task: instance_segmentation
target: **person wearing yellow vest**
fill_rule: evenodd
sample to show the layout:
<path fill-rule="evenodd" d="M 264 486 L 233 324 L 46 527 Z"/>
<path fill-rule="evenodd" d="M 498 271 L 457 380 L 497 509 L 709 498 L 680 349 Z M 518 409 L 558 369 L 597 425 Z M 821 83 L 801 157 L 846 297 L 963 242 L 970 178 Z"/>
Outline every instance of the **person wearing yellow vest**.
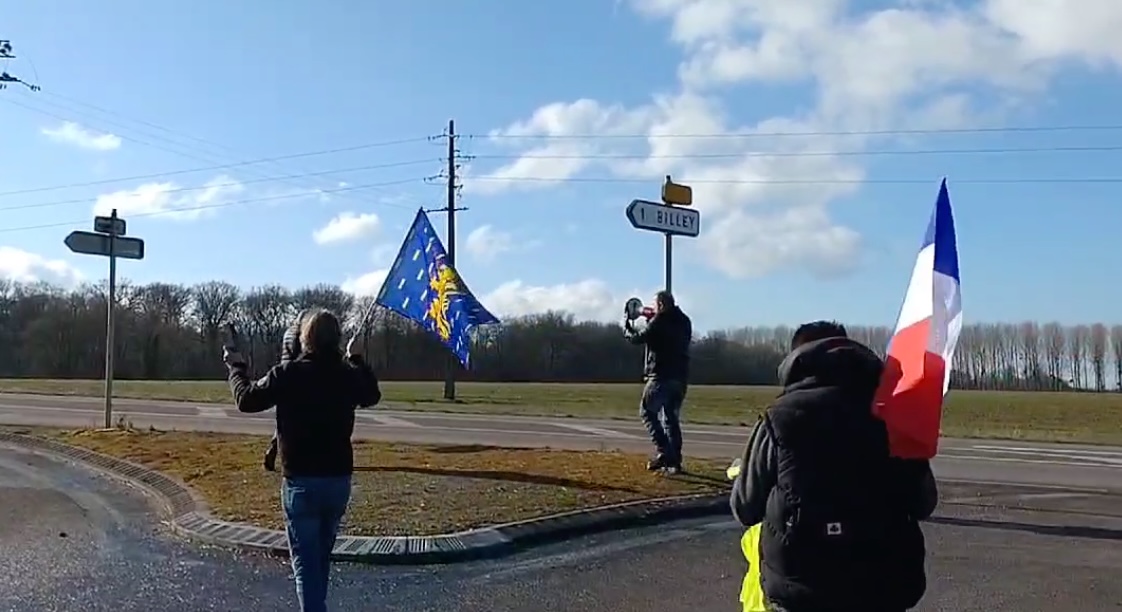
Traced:
<path fill-rule="evenodd" d="M 761 525 L 757 523 L 746 530 L 741 539 L 741 549 L 747 564 L 747 569 L 740 594 L 739 600 L 742 605 L 742 612 L 768 612 L 760 580 L 759 561 L 759 536 Z M 741 471 L 741 460 L 737 459 L 726 471 L 727 479 L 734 481 Z"/>
<path fill-rule="evenodd" d="M 917 522 L 930 516 L 937 503 L 937 490 L 929 462 L 891 458 L 886 425 L 872 413 L 874 397 L 885 364 L 866 346 L 848 338 L 844 327 L 835 322 L 821 321 L 800 326 L 792 339 L 790 352 L 778 369 L 782 391 L 755 425 L 733 484 L 730 500 L 733 515 L 748 529 L 741 542 L 753 576 L 757 567 L 764 609 L 775 612 L 903 612 L 916 606 L 926 591 L 924 535 Z M 742 599 L 756 595 L 754 577 L 747 577 Z"/>

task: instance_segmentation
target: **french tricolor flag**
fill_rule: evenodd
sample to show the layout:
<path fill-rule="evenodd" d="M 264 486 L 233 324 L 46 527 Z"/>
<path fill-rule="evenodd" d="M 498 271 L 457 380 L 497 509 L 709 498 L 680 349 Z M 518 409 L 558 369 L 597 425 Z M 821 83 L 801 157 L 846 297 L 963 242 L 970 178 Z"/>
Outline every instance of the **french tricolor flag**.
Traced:
<path fill-rule="evenodd" d="M 885 370 L 874 409 L 875 413 L 886 422 L 893 456 L 912 459 L 930 459 L 937 453 L 943 399 L 949 388 L 953 356 L 962 326 L 962 312 L 956 236 L 950 199 L 944 178 L 922 247 L 919 252 L 896 327 L 888 348 Z"/>

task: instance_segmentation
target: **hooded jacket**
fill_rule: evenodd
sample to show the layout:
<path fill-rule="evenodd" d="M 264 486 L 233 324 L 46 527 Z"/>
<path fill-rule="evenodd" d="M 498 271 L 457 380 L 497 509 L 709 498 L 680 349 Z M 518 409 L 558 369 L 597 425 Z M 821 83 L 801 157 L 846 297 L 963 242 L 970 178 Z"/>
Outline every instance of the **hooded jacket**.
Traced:
<path fill-rule="evenodd" d="M 791 352 L 780 366 L 781 394 L 767 409 L 752 433 L 731 497 L 732 511 L 745 527 L 761 523 L 761 580 L 766 598 L 775 608 L 792 611 L 905 610 L 915 606 L 926 591 L 924 538 L 917 522 L 931 515 L 938 498 L 929 462 L 891 458 L 885 424 L 871 412 L 884 363 L 867 347 L 848 338 L 836 337 L 808 343 Z"/>
<path fill-rule="evenodd" d="M 305 309 L 300 312 L 289 327 L 285 330 L 282 341 L 282 349 L 280 361 L 282 364 L 294 360 L 299 357 L 302 352 L 300 337 L 302 323 L 309 313 L 310 309 Z"/>

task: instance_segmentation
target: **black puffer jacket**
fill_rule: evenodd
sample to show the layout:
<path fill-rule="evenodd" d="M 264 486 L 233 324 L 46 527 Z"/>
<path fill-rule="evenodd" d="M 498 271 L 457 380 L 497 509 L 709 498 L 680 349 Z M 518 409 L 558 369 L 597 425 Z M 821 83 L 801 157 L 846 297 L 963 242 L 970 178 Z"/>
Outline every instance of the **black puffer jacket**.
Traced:
<path fill-rule="evenodd" d="M 836 611 L 863 610 L 905 610 L 915 606 L 926 590 L 924 537 L 917 521 L 929 517 L 938 500 L 929 462 L 890 458 L 886 426 L 870 409 L 884 364 L 870 349 L 848 338 L 831 338 L 806 344 L 790 354 L 779 369 L 784 389 L 757 425 L 742 462 L 745 467 L 735 483 L 731 502 L 734 514 L 746 527 L 761 522 L 761 577 L 766 597 L 780 609 Z"/>

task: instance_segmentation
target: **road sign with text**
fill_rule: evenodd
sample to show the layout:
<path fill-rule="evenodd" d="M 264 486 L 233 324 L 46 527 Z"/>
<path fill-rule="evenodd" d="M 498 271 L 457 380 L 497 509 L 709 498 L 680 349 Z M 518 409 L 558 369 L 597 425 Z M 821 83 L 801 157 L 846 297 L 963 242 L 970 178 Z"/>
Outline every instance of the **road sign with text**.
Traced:
<path fill-rule="evenodd" d="M 127 259 L 140 260 L 144 258 L 144 241 L 137 238 L 114 237 L 105 234 L 81 231 L 72 231 L 63 242 L 74 253 L 109 257 L 110 253 L 110 241 L 114 239 L 113 252 L 114 257 Z"/>
<path fill-rule="evenodd" d="M 679 208 L 645 200 L 633 200 L 626 209 L 626 215 L 632 226 L 637 229 L 659 232 L 666 234 L 690 237 L 697 237 L 700 232 L 700 212 L 694 209 Z"/>

